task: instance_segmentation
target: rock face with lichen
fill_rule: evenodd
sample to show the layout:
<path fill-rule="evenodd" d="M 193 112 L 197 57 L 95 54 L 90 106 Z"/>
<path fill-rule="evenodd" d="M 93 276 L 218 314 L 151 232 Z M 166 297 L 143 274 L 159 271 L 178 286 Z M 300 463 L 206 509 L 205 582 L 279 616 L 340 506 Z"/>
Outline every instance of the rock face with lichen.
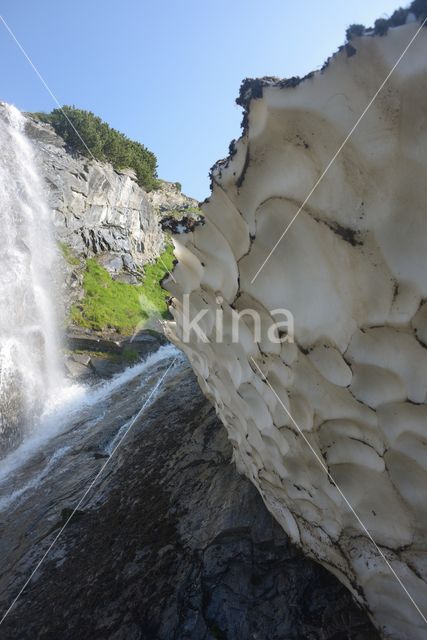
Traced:
<path fill-rule="evenodd" d="M 269 79 L 244 83 L 240 103 L 245 107 L 244 134 L 232 144 L 230 157 L 216 164 L 212 172 L 212 195 L 202 206 L 207 222 L 175 240 L 178 263 L 167 287 L 172 293 L 173 337 L 190 359 L 204 393 L 212 400 L 233 444 L 235 462 L 257 487 L 267 507 L 295 543 L 338 577 L 366 609 L 384 638 L 420 640 L 426 637 L 427 593 L 426 550 L 427 418 L 427 219 L 426 215 L 427 127 L 427 29 L 421 31 L 334 161 L 329 163 L 420 25 L 422 3 L 416 1 L 397 26 L 387 24 L 363 35 L 351 33 L 351 44 L 332 57 L 322 71 L 310 75 L 303 82 Z M 272 340 L 273 309 L 287 308 L 294 317 L 295 339 Z M 190 318 L 206 310 L 199 325 L 208 339 L 206 343 L 191 333 L 189 342 L 184 342 L 183 313 L 184 294 L 189 294 Z M 248 315 L 239 317 L 238 341 L 232 339 L 232 314 L 250 309 L 261 318 L 261 335 L 255 339 Z M 224 340 L 216 340 L 217 317 L 222 314 Z"/>

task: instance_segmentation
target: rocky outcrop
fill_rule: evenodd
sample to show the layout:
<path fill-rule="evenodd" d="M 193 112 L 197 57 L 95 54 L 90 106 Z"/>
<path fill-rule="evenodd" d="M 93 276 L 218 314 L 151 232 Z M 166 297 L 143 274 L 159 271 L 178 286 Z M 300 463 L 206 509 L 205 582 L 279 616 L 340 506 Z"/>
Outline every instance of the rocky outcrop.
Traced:
<path fill-rule="evenodd" d="M 369 612 L 384 638 L 419 640 L 426 638 L 427 595 L 426 548 L 427 504 L 424 495 L 427 478 L 426 448 L 427 328 L 426 173 L 427 29 L 422 29 L 340 153 L 335 154 L 417 30 L 426 4 L 418 1 L 403 15 L 403 24 L 361 37 L 352 32 L 351 44 L 329 60 L 325 68 L 302 81 L 266 79 L 244 83 L 240 102 L 246 109 L 242 139 L 232 145 L 230 157 L 213 167 L 211 197 L 203 206 L 207 224 L 175 240 L 178 265 L 166 286 L 173 293 L 174 337 L 190 359 L 204 393 L 213 401 L 233 444 L 235 461 L 258 489 L 270 511 L 295 543 L 335 574 Z M 185 339 L 184 314 L 186 293 L 189 297 L 190 320 L 202 312 L 201 328 L 207 340 L 199 339 L 194 331 Z M 287 309 L 294 317 L 294 336 L 276 331 L 273 309 Z M 236 340 L 231 329 L 237 313 L 250 311 L 237 319 L 239 330 Z M 260 336 L 254 332 L 254 314 L 260 323 Z M 223 325 L 218 339 L 218 317 Z"/>
<path fill-rule="evenodd" d="M 223 428 L 197 386 L 186 364 L 182 362 L 168 378 L 164 389 L 146 413 L 140 417 L 108 467 L 95 499 L 76 513 L 38 573 L 1 626 L 1 639 L 122 640 L 253 640 L 375 640 L 377 636 L 368 619 L 337 579 L 296 550 L 265 508 L 256 489 L 230 465 L 231 448 Z M 34 494 L 14 510 L 2 514 L 0 546 L 5 550 L 0 575 L 0 600 L 2 612 L 69 514 L 82 491 L 84 476 L 93 477 L 105 457 L 97 452 L 105 443 L 107 429 L 140 408 L 141 386 L 136 379 L 107 400 L 108 411 L 102 423 L 92 427 L 84 443 L 81 439 L 61 462 L 59 483 L 53 469 Z M 62 447 L 71 444 L 62 438 Z"/>
<path fill-rule="evenodd" d="M 64 141 L 54 131 L 50 125 L 39 122 L 28 116 L 26 132 L 32 141 L 36 150 L 41 173 L 45 181 L 49 203 L 54 215 L 54 222 L 57 239 L 69 247 L 74 255 L 87 257 L 97 255 L 105 268 L 114 276 L 137 273 L 146 262 L 154 260 L 164 247 L 163 235 L 147 193 L 139 186 L 131 169 L 118 172 L 109 164 L 97 162 L 73 153 L 65 147 Z"/>
<path fill-rule="evenodd" d="M 176 234 L 187 233 L 194 230 L 195 227 L 204 223 L 204 218 L 199 206 L 198 201 L 183 194 L 179 183 L 173 183 L 164 181 L 160 181 L 160 185 L 158 189 L 148 194 L 148 198 L 158 215 L 161 227 L 166 232 Z"/>
<path fill-rule="evenodd" d="M 131 337 L 119 338 L 93 331 L 80 329 L 68 332 L 66 336 L 67 349 L 65 355 L 64 361 L 67 377 L 76 380 L 83 380 L 87 382 L 98 382 L 100 378 L 107 379 L 123 371 L 131 365 L 137 363 L 156 351 L 168 341 L 162 334 L 155 331 L 145 330 L 140 331 Z"/>
<path fill-rule="evenodd" d="M 199 204 L 197 200 L 186 195 L 181 191 L 181 184 L 160 180 L 158 189 L 154 190 L 147 194 L 147 198 L 160 217 L 173 213 L 178 214 L 184 214 L 189 211 L 196 214 L 199 210 Z"/>

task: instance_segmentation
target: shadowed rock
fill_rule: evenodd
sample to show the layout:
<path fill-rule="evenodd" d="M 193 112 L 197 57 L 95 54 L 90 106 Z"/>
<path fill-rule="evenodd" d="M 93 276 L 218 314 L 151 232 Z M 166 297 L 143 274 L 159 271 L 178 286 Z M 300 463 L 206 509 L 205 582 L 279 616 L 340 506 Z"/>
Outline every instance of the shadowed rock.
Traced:
<path fill-rule="evenodd" d="M 302 638 L 314 640 L 373 640 L 377 637 L 365 615 L 352 600 L 350 595 L 333 576 L 305 557 L 293 546 L 265 508 L 257 491 L 231 464 L 231 448 L 223 428 L 199 390 L 193 376 L 185 364 L 133 430 L 115 458 L 110 463 L 108 479 L 102 483 L 100 504 L 81 508 L 58 542 L 53 553 L 5 621 L 1 630 L 3 639 L 30 639 L 169 640 L 236 640 L 296 640 Z M 71 506 L 57 503 L 57 525 L 49 535 L 54 536 Z M 0 595 L 3 608 L 13 595 L 11 590 Z M 29 565 L 22 574 L 21 582 L 29 571 Z"/>

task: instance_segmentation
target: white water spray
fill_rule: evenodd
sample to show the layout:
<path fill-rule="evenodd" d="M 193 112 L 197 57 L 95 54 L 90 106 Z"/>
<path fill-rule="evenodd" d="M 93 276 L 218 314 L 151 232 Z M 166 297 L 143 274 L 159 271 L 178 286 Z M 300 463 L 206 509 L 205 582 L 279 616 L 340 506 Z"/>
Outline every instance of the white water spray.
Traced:
<path fill-rule="evenodd" d="M 14 106 L 0 104 L 0 218 L 1 240 L 0 263 L 0 455 L 20 441 L 37 419 L 46 404 L 63 384 L 55 310 L 52 297 L 53 288 L 52 281 L 57 254 L 51 228 L 50 213 L 45 200 L 41 181 L 38 175 L 33 149 L 24 132 L 25 118 Z"/>

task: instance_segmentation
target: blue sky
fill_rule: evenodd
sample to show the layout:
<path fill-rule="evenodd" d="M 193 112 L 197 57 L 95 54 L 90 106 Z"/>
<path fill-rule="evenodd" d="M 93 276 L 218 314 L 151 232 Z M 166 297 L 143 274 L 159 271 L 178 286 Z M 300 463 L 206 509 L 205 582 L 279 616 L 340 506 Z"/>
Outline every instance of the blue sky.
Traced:
<path fill-rule="evenodd" d="M 241 109 L 234 104 L 242 78 L 269 75 L 284 77 L 304 74 L 321 66 L 326 58 L 343 43 L 345 30 L 350 23 L 362 23 L 370 27 L 376 18 L 391 14 L 399 4 L 397 0 L 299 0 L 217 0 L 213 1 L 197 0 L 75 0 L 68 2 L 53 2 L 49 0 L 2 0 L 1 13 L 61 104 L 71 104 L 94 112 L 116 128 L 149 147 L 158 157 L 160 178 L 181 182 L 186 193 L 202 200 L 209 194 L 208 171 L 213 163 L 226 155 L 230 140 L 240 135 Z M 56 106 L 7 32 L 0 23 L 0 99 L 29 111 L 49 111 Z"/>

